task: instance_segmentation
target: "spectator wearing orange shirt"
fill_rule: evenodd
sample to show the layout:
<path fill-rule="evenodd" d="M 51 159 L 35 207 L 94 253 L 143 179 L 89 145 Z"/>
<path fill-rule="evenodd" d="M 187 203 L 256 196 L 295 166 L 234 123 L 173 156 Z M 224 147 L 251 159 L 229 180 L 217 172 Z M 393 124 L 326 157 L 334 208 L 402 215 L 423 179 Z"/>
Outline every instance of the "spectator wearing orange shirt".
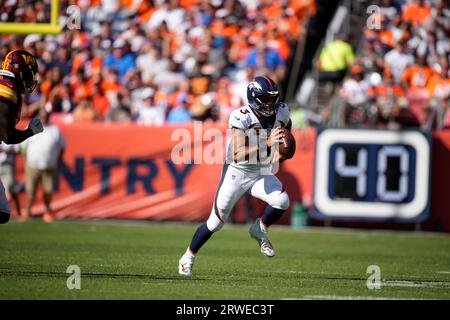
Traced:
<path fill-rule="evenodd" d="M 118 73 L 117 71 L 113 69 L 109 70 L 108 69 L 104 69 L 102 75 L 103 73 L 103 79 L 104 79 L 101 83 L 101 88 L 102 90 L 105 94 L 109 101 L 111 107 L 113 107 L 113 108 L 117 106 L 118 102 L 117 103 L 119 93 L 123 92 L 124 88 L 120 85 L 118 78 Z"/>
<path fill-rule="evenodd" d="M 370 96 L 377 97 L 382 96 L 391 98 L 405 96 L 406 93 L 404 89 L 401 85 L 395 83 L 393 78 L 392 73 L 389 69 L 385 69 L 383 76 L 383 82 L 376 86 L 370 88 L 369 93 Z"/>
<path fill-rule="evenodd" d="M 412 2 L 404 6 L 402 16 L 403 21 L 410 22 L 414 25 L 422 24 L 427 20 L 431 12 L 431 8 L 426 4 L 424 0 L 412 0 Z"/>
<path fill-rule="evenodd" d="M 383 74 L 382 82 L 378 84 L 373 86 L 369 89 L 368 94 L 373 102 L 374 102 L 371 109 L 374 108 L 377 114 L 376 116 L 378 123 L 383 125 L 387 125 L 394 109 L 395 104 L 399 97 L 405 97 L 406 93 L 404 89 L 401 85 L 395 83 L 391 71 L 386 68 Z"/>
<path fill-rule="evenodd" d="M 379 35 L 381 43 L 390 48 L 393 48 L 395 45 L 395 40 L 393 34 L 390 30 L 382 30 Z"/>
<path fill-rule="evenodd" d="M 99 74 L 101 70 L 103 63 L 101 57 L 95 56 L 93 54 L 92 48 L 88 48 L 85 50 L 79 52 L 81 53 L 76 54 L 73 59 L 71 73 L 75 74 L 78 70 L 83 69 L 85 76 L 89 77 Z"/>
<path fill-rule="evenodd" d="M 290 0 L 288 4 L 288 12 L 292 11 L 294 16 L 299 20 L 306 18 L 311 15 L 315 15 L 317 12 L 316 0 Z"/>
<path fill-rule="evenodd" d="M 432 68 L 429 67 L 426 61 L 426 56 L 422 55 L 417 57 L 417 63 L 406 68 L 402 76 L 402 82 L 409 88 L 414 89 L 421 88 L 425 88 L 430 78 L 435 72 Z"/>
<path fill-rule="evenodd" d="M 439 60 L 439 64 L 436 71 L 430 78 L 428 82 L 426 87 L 429 93 L 430 97 L 434 97 L 438 98 L 442 100 L 450 98 L 450 73 L 449 64 L 448 60 L 446 56 L 440 56 Z"/>
<path fill-rule="evenodd" d="M 430 97 L 437 97 L 441 99 L 448 99 L 450 96 L 450 77 L 444 78 L 437 74 L 434 74 L 429 80 L 426 88 L 428 92 Z"/>
<path fill-rule="evenodd" d="M 70 93 L 68 87 L 63 83 L 63 79 L 60 68 L 54 67 L 50 72 L 46 74 L 46 78 L 43 82 L 41 89 L 45 103 L 50 106 L 48 108 L 54 112 L 67 112 L 71 111 L 72 107 L 72 101 Z"/>
<path fill-rule="evenodd" d="M 92 103 L 94 108 L 97 112 L 99 117 L 99 119 L 104 119 L 106 116 L 109 110 L 110 104 L 99 83 L 98 83 L 93 86 L 92 93 Z"/>

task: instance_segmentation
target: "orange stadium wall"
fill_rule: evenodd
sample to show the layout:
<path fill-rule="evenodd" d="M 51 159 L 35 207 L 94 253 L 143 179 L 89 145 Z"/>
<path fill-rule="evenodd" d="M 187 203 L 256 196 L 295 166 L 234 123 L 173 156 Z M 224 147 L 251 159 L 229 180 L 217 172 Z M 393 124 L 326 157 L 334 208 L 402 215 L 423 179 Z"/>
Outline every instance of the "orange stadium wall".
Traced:
<path fill-rule="evenodd" d="M 176 139 L 172 142 L 171 137 L 176 127 L 167 127 L 156 128 L 133 125 L 101 124 L 58 124 L 67 140 L 67 145 L 52 205 L 59 218 L 104 219 L 141 219 L 198 221 L 208 218 L 222 170 L 222 164 L 186 164 L 176 165 L 171 159 L 172 148 L 180 142 Z M 294 201 L 301 201 L 301 194 L 311 194 L 314 146 L 314 131 L 303 132 L 299 131 L 295 135 L 300 142 L 296 157 L 283 164 L 279 174 Z M 196 156 L 208 151 L 207 147 L 210 143 L 202 142 L 203 131 L 208 130 L 206 126 L 200 131 L 193 126 L 185 129 L 193 137 L 191 155 Z M 244 222 L 245 216 L 241 201 L 230 219 L 235 222 Z M 44 211 L 41 195 L 33 209 L 33 215 L 39 215 Z M 23 158 L 20 157 L 17 168 L 19 181 L 24 181 Z M 252 200 L 254 215 L 262 208 L 260 201 Z M 225 134 L 224 129 L 213 128 L 214 132 Z M 25 206 L 25 196 L 21 194 L 21 204 Z M 219 149 L 223 154 L 224 146 L 220 145 Z M 222 159 L 222 155 L 218 154 L 218 159 Z M 290 222 L 284 217 L 284 223 Z"/>
<path fill-rule="evenodd" d="M 53 207 L 59 218 L 102 219 L 134 219 L 200 221 L 207 218 L 210 212 L 222 169 L 222 164 L 208 164 L 204 163 L 175 165 L 171 158 L 172 148 L 180 142 L 176 139 L 171 139 L 175 127 L 167 126 L 158 128 L 133 125 L 107 124 L 59 124 L 67 142 L 67 146 L 57 185 L 58 189 L 54 196 Z M 450 202 L 448 201 L 450 176 L 450 130 L 433 133 L 433 138 L 431 202 L 431 214 L 429 220 L 422 225 L 424 229 L 450 232 Z M 314 165 L 315 141 L 316 134 L 314 129 L 308 130 L 293 130 L 297 143 L 297 150 L 294 158 L 283 163 L 277 175 L 283 183 L 291 199 L 291 203 L 299 202 L 311 205 Z M 191 155 L 197 159 L 204 152 L 211 153 L 211 142 L 204 142 L 203 135 L 206 130 L 211 129 L 224 134 L 226 130 L 203 126 L 200 130 L 193 126 L 185 128 L 192 138 Z M 251 199 L 251 211 L 245 210 L 247 206 L 243 200 L 239 201 L 230 218 L 232 222 L 244 222 L 261 214 L 265 204 L 258 200 Z M 38 196 L 38 200 L 33 209 L 33 215 L 40 215 L 43 211 L 42 198 Z M 18 163 L 18 180 L 24 181 L 23 160 L 20 156 Z M 290 224 L 290 208 L 279 223 Z M 21 194 L 21 203 L 25 206 L 25 195 Z M 217 154 L 220 159 L 224 154 Z M 223 144 L 219 149 L 223 152 Z"/>

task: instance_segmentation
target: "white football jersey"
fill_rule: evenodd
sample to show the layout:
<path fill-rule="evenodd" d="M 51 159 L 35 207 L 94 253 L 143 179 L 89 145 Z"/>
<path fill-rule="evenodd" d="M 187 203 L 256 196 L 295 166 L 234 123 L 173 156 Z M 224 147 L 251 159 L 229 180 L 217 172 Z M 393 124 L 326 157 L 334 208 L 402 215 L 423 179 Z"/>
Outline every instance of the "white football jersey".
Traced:
<path fill-rule="evenodd" d="M 277 127 L 286 127 L 290 120 L 289 107 L 284 103 L 280 103 L 273 123 L 263 124 L 260 122 L 253 109 L 248 105 L 235 110 L 230 115 L 228 125 L 229 125 L 229 129 L 234 128 L 240 129 L 245 131 L 247 135 L 251 136 L 251 133 L 256 132 L 260 135 L 258 136 L 267 138 L 270 134 L 271 130 Z M 271 165 L 273 154 L 271 158 L 267 158 L 264 162 L 260 162 L 256 155 L 249 159 L 240 159 L 236 162 L 234 162 L 231 141 L 231 134 L 227 143 L 226 160 L 227 163 L 234 167 L 248 171 L 260 170 L 264 168 L 271 170 Z M 250 145 L 257 142 L 250 139 Z M 265 131 L 261 135 L 261 130 Z"/>

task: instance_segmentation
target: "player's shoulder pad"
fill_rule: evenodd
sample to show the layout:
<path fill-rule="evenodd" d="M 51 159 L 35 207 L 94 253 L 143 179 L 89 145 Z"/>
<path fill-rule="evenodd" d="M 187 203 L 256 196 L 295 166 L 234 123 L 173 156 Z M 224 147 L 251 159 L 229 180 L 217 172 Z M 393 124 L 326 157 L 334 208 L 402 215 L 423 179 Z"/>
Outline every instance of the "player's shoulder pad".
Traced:
<path fill-rule="evenodd" d="M 244 106 L 244 107 L 239 108 L 232 111 L 229 118 L 229 127 L 232 128 L 236 128 L 244 130 L 248 129 L 251 123 L 251 112 L 248 108 L 248 107 Z"/>
<path fill-rule="evenodd" d="M 290 111 L 289 107 L 286 103 L 282 102 L 279 102 L 278 105 L 277 114 L 277 118 L 286 125 L 289 121 L 290 119 Z"/>
<path fill-rule="evenodd" d="M 14 89 L 13 90 L 13 86 L 12 82 L 6 79 L 0 79 L 0 99 L 4 101 L 12 102 L 13 104 L 17 104 L 18 100 L 18 96 Z"/>

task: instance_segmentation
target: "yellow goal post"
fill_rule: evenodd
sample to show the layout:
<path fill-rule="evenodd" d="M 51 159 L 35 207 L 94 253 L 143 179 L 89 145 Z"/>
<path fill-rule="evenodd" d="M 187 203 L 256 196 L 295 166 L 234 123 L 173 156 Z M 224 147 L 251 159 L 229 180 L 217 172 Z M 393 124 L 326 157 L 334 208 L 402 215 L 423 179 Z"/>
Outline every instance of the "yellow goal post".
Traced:
<path fill-rule="evenodd" d="M 0 34 L 59 34 L 61 31 L 61 27 L 58 20 L 59 8 L 59 0 L 51 0 L 51 16 L 50 23 L 33 23 L 5 22 L 7 23 L 0 22 Z"/>

